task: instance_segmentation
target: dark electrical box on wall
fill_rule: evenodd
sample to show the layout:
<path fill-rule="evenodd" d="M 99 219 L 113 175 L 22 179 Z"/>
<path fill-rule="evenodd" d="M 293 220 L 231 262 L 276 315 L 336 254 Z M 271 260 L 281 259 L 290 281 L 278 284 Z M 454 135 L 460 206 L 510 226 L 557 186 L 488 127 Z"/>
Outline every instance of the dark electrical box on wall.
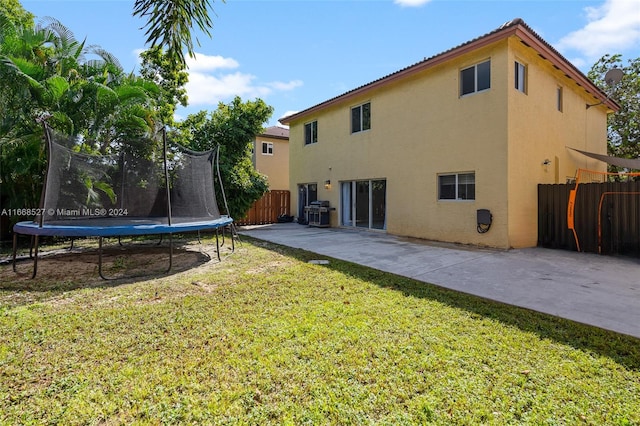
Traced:
<path fill-rule="evenodd" d="M 486 233 L 490 229 L 492 222 L 492 215 L 489 209 L 477 209 L 477 231 L 480 233 Z"/>

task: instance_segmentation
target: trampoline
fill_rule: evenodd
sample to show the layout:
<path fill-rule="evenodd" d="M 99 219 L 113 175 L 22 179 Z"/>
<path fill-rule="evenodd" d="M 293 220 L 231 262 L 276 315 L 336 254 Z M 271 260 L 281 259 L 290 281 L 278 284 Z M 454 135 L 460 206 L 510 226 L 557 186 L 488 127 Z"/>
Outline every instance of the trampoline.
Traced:
<path fill-rule="evenodd" d="M 172 266 L 173 246 L 172 234 L 215 230 L 217 256 L 220 261 L 220 230 L 230 229 L 232 246 L 234 251 L 233 218 L 220 214 L 215 193 L 216 179 L 227 212 L 228 208 L 218 165 L 219 149 L 202 152 L 193 151 L 179 145 L 168 147 L 165 129 L 162 130 L 162 150 L 143 149 L 133 150 L 122 149 L 118 155 L 90 155 L 78 152 L 83 140 L 62 135 L 45 124 L 44 131 L 48 149 L 47 167 L 40 206 L 33 221 L 18 222 L 13 228 L 13 268 L 16 272 L 17 235 L 32 235 L 33 279 L 37 273 L 39 237 L 98 237 L 98 271 L 101 278 L 106 279 L 102 269 L 103 238 L 151 235 L 169 235 L 169 272 Z"/>

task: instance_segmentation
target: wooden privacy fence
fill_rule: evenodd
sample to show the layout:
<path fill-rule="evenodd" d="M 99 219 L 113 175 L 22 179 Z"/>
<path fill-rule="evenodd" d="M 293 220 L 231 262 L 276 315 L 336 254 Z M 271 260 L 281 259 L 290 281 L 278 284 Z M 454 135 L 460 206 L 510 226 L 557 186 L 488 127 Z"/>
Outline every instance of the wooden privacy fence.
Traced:
<path fill-rule="evenodd" d="M 285 214 L 288 215 L 290 210 L 290 192 L 285 190 L 274 190 L 267 193 L 261 198 L 255 202 L 243 219 L 234 221 L 238 225 L 254 225 L 276 223 L 278 220 L 278 216 Z"/>
<path fill-rule="evenodd" d="M 538 185 L 538 246 L 577 251 L 576 235 L 581 252 L 630 255 L 640 257 L 640 181 L 625 182 L 587 183 L 579 185 L 574 206 L 576 236 L 568 227 L 567 214 L 569 195 L 575 184 Z"/>

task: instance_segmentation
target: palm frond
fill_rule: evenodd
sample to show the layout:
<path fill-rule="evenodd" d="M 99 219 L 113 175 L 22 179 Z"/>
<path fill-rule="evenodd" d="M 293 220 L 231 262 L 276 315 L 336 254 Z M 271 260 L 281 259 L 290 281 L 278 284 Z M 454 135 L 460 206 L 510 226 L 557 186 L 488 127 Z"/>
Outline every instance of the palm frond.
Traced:
<path fill-rule="evenodd" d="M 133 15 L 147 19 L 146 30 L 147 42 L 153 47 L 159 46 L 167 49 L 168 58 L 177 64 L 185 65 L 183 47 L 188 53 L 192 58 L 195 54 L 191 32 L 195 25 L 207 36 L 211 37 L 210 29 L 213 25 L 208 13 L 211 6 L 211 0 L 136 0 Z M 197 38 L 195 42 L 199 45 Z"/>
<path fill-rule="evenodd" d="M 15 24 L 10 20 L 9 20 L 7 16 L 3 14 L 0 14 L 0 50 L 5 39 L 10 35 L 15 34 L 16 30 Z"/>
<path fill-rule="evenodd" d="M 107 51 L 101 47 L 96 45 L 91 45 L 86 48 L 87 53 L 91 53 L 96 55 L 101 58 L 104 62 L 106 64 L 112 65 L 116 67 L 120 72 L 124 72 L 122 66 L 118 59 L 111 53 Z M 88 63 L 93 61 L 87 61 Z"/>
<path fill-rule="evenodd" d="M 69 88 L 69 82 L 64 78 L 60 76 L 53 76 L 44 81 L 44 87 L 46 87 L 48 93 L 55 102 L 59 100 Z"/>
<path fill-rule="evenodd" d="M 51 17 L 45 17 L 40 21 L 43 29 L 45 29 L 55 34 L 56 38 L 61 46 L 66 46 L 73 45 L 78 43 L 73 32 L 59 21 L 55 18 Z"/>
<path fill-rule="evenodd" d="M 6 75 L 10 75 L 15 78 L 21 79 L 28 83 L 32 87 L 42 87 L 38 80 L 34 79 L 31 75 L 38 76 L 41 72 L 41 68 L 32 62 L 21 58 L 14 58 L 12 59 L 4 55 L 0 55 L 0 69 L 2 69 L 2 73 Z"/>

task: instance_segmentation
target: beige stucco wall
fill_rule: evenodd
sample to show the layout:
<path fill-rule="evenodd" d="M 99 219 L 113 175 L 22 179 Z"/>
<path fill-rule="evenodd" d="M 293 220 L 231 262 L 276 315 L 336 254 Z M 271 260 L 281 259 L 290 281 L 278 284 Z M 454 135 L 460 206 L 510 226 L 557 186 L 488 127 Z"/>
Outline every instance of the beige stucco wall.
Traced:
<path fill-rule="evenodd" d="M 503 40 L 497 43 L 466 54 L 407 79 L 392 82 L 342 104 L 334 105 L 290 123 L 290 186 L 293 210 L 297 205 L 297 185 L 301 183 L 318 183 L 318 199 L 327 199 L 336 208 L 331 217 L 332 227 L 340 224 L 340 182 L 365 179 L 387 179 L 387 232 L 398 235 L 503 248 L 537 245 L 537 184 L 561 181 L 574 174 L 579 154 L 569 152 L 564 146 L 584 142 L 574 147 L 602 153 L 606 148 L 606 124 L 595 122 L 586 130 L 585 113 L 606 116 L 602 110 L 585 110 L 584 101 L 571 84 L 518 42 Z M 438 201 L 438 173 L 476 172 L 476 199 L 472 201 Z M 459 97 L 459 73 L 461 69 L 491 58 L 491 89 L 463 97 Z M 371 101 L 371 130 L 350 135 L 350 108 Z M 516 57 L 529 62 L 529 95 L 522 95 L 513 88 L 513 61 Z M 476 231 L 476 209 L 491 209 L 494 221 L 489 232 L 481 234 Z M 304 146 L 304 123 L 318 120 L 318 143 Z M 566 84 L 564 114 L 556 111 L 556 88 L 559 83 Z M 331 179 L 332 187 L 326 191 L 322 182 Z M 541 166 L 546 157 L 552 160 L 551 166 Z M 585 132 L 589 134 L 588 143 L 584 143 Z"/>
<path fill-rule="evenodd" d="M 275 138 L 263 135 L 259 135 L 256 139 L 256 145 L 254 151 L 255 167 L 257 171 L 267 176 L 270 190 L 289 190 L 289 141 L 279 138 Z M 273 143 L 273 155 L 266 155 L 262 154 L 262 142 L 269 142 Z"/>
<path fill-rule="evenodd" d="M 516 90 L 508 90 L 509 142 L 508 167 L 508 230 L 510 247 L 527 247 L 537 245 L 537 184 L 565 183 L 575 176 L 577 168 L 586 168 L 605 171 L 606 164 L 571 151 L 570 147 L 606 155 L 606 111 L 603 107 L 586 109 L 586 103 L 595 103 L 593 98 L 588 97 L 584 90 L 577 88 L 576 83 L 539 56 L 533 49 L 526 47 L 515 37 L 510 41 L 508 81 L 513 82 L 515 77 L 513 64 L 516 60 L 527 67 L 527 88 L 526 95 Z M 562 112 L 557 109 L 557 91 L 560 86 L 563 93 Z M 548 159 L 551 163 L 547 165 L 542 164 Z"/>

